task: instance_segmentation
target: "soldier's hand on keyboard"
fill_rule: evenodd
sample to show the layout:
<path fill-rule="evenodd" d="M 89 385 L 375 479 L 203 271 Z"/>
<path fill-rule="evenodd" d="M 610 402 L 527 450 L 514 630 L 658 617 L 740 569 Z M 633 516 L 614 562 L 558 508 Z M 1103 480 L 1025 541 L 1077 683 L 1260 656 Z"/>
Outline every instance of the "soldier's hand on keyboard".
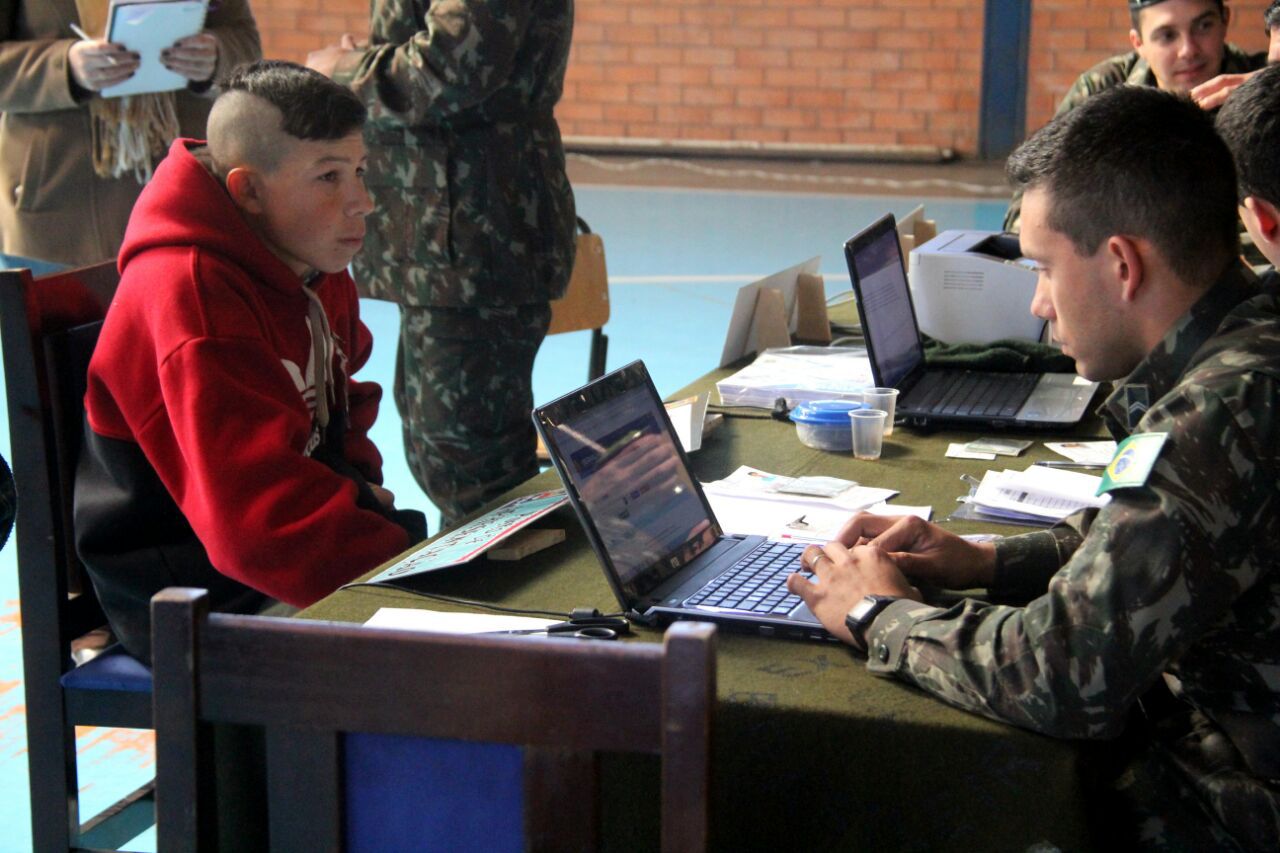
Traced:
<path fill-rule="evenodd" d="M 994 579 L 995 557 L 994 545 L 989 542 L 971 542 L 915 516 L 887 517 L 861 512 L 847 521 L 836 540 L 847 547 L 870 543 L 891 554 L 898 568 L 911 579 L 926 581 L 937 586 L 959 589 L 990 585 Z"/>
<path fill-rule="evenodd" d="M 911 586 L 896 565 L 893 557 L 877 545 L 864 545 L 848 548 L 839 542 L 831 542 L 824 546 L 809 546 L 803 553 L 800 561 L 803 568 L 814 573 L 811 580 L 799 574 L 792 574 L 787 581 L 787 591 L 799 596 L 830 633 L 845 642 L 854 644 L 854 640 L 845 624 L 845 617 L 856 603 L 865 596 L 874 594 L 917 600 L 921 599 L 919 590 Z"/>

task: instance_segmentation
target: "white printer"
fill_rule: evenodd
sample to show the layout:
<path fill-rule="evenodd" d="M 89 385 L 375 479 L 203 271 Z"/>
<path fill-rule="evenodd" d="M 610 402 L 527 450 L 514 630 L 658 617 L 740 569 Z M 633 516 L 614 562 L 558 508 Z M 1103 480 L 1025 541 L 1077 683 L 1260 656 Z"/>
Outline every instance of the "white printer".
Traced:
<path fill-rule="evenodd" d="M 1038 275 L 1022 256 L 1017 234 L 972 230 L 947 230 L 910 252 L 908 277 L 918 324 L 924 333 L 945 343 L 985 343 L 1004 338 L 1038 341 L 1042 339 L 1045 321 L 1032 315 L 1030 309 Z"/>

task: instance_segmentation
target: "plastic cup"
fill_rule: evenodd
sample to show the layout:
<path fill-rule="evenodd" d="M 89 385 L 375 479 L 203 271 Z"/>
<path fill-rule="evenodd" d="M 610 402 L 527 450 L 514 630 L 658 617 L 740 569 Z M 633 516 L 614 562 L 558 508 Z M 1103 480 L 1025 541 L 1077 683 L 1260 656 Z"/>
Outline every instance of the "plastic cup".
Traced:
<path fill-rule="evenodd" d="M 885 436 L 892 435 L 895 415 L 896 402 L 899 392 L 896 388 L 877 387 L 865 389 L 863 393 L 863 401 L 869 409 L 884 411 L 887 415 L 883 432 Z"/>
<path fill-rule="evenodd" d="M 862 460 L 877 460 L 881 455 L 887 412 L 876 409 L 858 409 L 850 412 L 852 435 L 852 448 L 855 458 Z"/>

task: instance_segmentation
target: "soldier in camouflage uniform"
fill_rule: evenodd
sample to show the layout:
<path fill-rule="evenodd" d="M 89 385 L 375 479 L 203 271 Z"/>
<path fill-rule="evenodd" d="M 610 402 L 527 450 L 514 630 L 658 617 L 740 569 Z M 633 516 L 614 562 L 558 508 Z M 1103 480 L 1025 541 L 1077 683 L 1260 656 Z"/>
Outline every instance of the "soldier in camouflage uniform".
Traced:
<path fill-rule="evenodd" d="M 1225 41 L 1229 13 L 1221 0 L 1128 0 L 1133 26 L 1129 34 L 1133 50 L 1103 61 L 1081 74 L 1064 97 L 1055 114 L 1057 118 L 1077 107 L 1091 96 L 1119 85 L 1151 86 L 1171 91 L 1187 91 L 1220 75 L 1242 74 L 1262 68 L 1266 61 L 1266 54 L 1252 55 Z M 1022 193 L 1015 191 L 1004 220 L 1003 230 L 1018 232 Z M 1164 40 L 1171 37 L 1181 40 L 1179 46 L 1170 45 Z M 1171 14 L 1156 19 L 1155 12 Z M 1179 26 L 1188 32 L 1178 33 Z M 1165 6 L 1159 10 L 1151 10 L 1156 6 Z"/>
<path fill-rule="evenodd" d="M 905 680 L 961 708 L 1065 739 L 1125 737 L 1135 759 L 1117 778 L 1107 805 L 1127 811 L 1134 838 L 1111 840 L 1167 849 L 1280 849 L 1280 416 L 1280 295 L 1262 290 L 1237 259 L 1234 175 L 1230 156 L 1206 113 L 1188 101 L 1152 88 L 1116 87 L 1052 122 L 1011 155 L 1007 171 L 1027 193 L 1022 247 L 1042 268 L 1032 311 L 1051 320 L 1085 377 L 1117 381 L 1100 414 L 1122 445 L 1107 474 L 1121 483 L 1103 508 L 1078 514 L 1059 526 L 990 543 L 971 543 L 919 519 L 857 515 L 834 543 L 808 549 L 802 561 L 817 575 L 812 585 L 797 574 L 788 582 L 834 635 L 869 650 L 869 670 Z M 913 582 L 960 589 L 985 586 L 1022 606 L 968 599 L 947 608 L 925 604 Z M 1151 471 L 1125 479 L 1122 467 L 1134 448 L 1145 448 Z M 1143 704 L 1166 684 L 1167 707 L 1159 715 Z M 1125 726 L 1131 710 L 1150 710 L 1153 723 Z M 1198 804 L 1199 810 L 1179 809 L 1169 797 Z"/>
<path fill-rule="evenodd" d="M 534 474 L 536 438 L 530 421 L 532 365 L 549 323 L 549 301 L 563 295 L 574 260 L 575 207 L 554 107 L 561 95 L 572 29 L 573 0 L 372 0 L 370 44 L 361 48 L 347 35 L 341 44 L 309 55 L 307 64 L 352 87 L 369 108 L 367 184 L 376 204 L 363 249 L 352 265 L 365 295 L 398 302 L 402 312 L 395 390 L 411 469 L 448 524 Z"/>

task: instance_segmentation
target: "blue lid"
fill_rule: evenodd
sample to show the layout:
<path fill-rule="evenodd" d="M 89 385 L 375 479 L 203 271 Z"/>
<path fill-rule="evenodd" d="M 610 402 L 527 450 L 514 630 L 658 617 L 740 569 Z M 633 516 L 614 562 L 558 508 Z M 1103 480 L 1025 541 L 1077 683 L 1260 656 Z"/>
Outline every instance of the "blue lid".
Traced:
<path fill-rule="evenodd" d="M 793 422 L 822 426 L 849 426 L 848 412 L 866 407 L 863 403 L 844 400 L 819 400 L 801 403 L 791 410 L 790 417 Z"/>

